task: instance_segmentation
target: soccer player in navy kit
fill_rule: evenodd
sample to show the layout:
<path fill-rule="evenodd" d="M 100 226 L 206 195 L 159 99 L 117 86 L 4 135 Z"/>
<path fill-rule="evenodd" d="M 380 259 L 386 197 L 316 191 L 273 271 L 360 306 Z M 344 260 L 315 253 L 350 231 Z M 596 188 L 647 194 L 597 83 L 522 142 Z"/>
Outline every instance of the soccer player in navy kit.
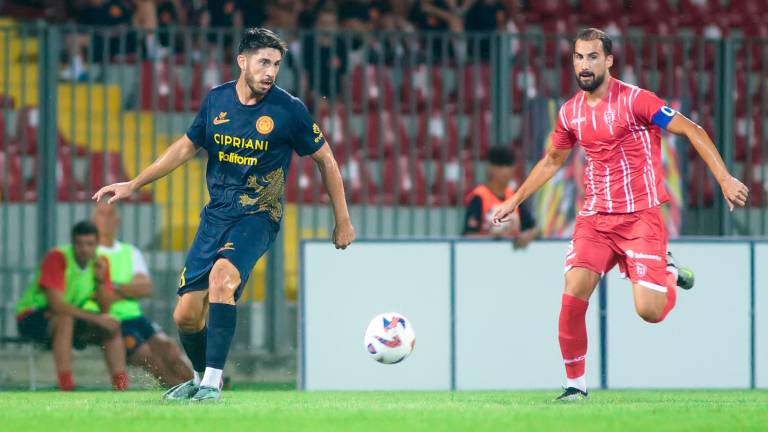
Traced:
<path fill-rule="evenodd" d="M 304 104 L 274 83 L 286 48 L 286 44 L 268 29 L 256 28 L 246 31 L 239 44 L 237 60 L 241 73 L 237 81 L 218 86 L 209 92 L 187 133 L 171 145 L 164 154 L 132 180 L 105 186 L 92 197 L 96 200 L 111 194 L 110 203 L 127 197 L 140 188 L 166 175 L 193 157 L 201 147 L 208 151 L 207 182 L 211 200 L 202 210 L 200 224 L 179 280 L 178 300 L 174 313 L 182 344 L 193 365 L 195 378 L 170 389 L 164 396 L 168 400 L 189 399 L 196 401 L 216 400 L 220 398 L 222 373 L 236 325 L 236 303 L 256 261 L 268 250 L 276 236 L 283 213 L 283 192 L 293 150 L 302 156 L 310 155 L 317 165 L 334 209 L 335 225 L 332 241 L 337 249 L 345 249 L 355 238 L 346 203 L 341 175 L 331 150 L 317 124 L 313 122 Z"/>

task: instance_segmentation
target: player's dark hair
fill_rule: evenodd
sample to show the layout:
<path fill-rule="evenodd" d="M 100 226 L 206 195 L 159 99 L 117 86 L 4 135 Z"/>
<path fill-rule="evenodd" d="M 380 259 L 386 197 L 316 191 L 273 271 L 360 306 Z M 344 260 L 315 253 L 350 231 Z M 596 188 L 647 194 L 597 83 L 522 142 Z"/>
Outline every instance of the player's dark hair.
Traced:
<path fill-rule="evenodd" d="M 603 31 L 599 29 L 595 28 L 587 28 L 580 31 L 579 32 L 576 37 L 573 41 L 573 48 L 575 51 L 575 45 L 578 40 L 586 41 L 599 40 L 601 41 L 605 56 L 612 55 L 612 41 L 608 35 Z"/>
<path fill-rule="evenodd" d="M 74 225 L 71 232 L 71 239 L 73 240 L 77 237 L 85 235 L 95 235 L 98 240 L 99 235 L 98 228 L 92 222 L 87 220 L 83 220 Z"/>
<path fill-rule="evenodd" d="M 265 28 L 250 28 L 245 30 L 238 47 L 238 54 L 242 54 L 250 52 L 254 52 L 260 49 L 267 48 L 272 48 L 280 51 L 281 55 L 285 55 L 287 48 L 286 43 L 270 30 Z"/>
<path fill-rule="evenodd" d="M 494 146 L 489 149 L 487 160 L 489 164 L 497 166 L 510 166 L 515 164 L 516 160 L 514 152 L 510 148 L 503 146 Z"/>

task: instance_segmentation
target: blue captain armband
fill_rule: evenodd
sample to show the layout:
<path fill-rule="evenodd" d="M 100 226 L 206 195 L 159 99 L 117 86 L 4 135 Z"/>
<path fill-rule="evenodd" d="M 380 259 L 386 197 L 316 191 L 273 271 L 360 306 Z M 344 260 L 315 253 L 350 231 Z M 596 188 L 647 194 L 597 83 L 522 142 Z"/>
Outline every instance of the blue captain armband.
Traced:
<path fill-rule="evenodd" d="M 662 106 L 651 118 L 652 123 L 666 130 L 669 124 L 677 113 L 678 112 L 668 106 Z"/>

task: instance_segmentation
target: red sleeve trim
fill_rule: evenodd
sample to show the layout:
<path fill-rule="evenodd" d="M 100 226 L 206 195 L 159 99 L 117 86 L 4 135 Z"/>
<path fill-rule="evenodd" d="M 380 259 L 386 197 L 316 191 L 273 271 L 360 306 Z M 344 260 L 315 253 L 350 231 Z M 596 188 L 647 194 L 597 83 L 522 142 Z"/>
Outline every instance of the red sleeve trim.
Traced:
<path fill-rule="evenodd" d="M 44 288 L 64 292 L 65 290 L 66 258 L 60 250 L 53 250 L 48 252 L 42 263 L 40 271 L 40 276 L 38 284 Z"/>

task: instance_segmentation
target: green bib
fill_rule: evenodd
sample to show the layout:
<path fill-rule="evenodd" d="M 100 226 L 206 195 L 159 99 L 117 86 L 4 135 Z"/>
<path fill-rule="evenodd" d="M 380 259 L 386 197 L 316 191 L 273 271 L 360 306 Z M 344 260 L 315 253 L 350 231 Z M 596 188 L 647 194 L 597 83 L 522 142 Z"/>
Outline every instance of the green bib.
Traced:
<path fill-rule="evenodd" d="M 65 289 L 63 297 L 65 302 L 79 308 L 83 308 L 94 296 L 96 285 L 94 278 L 93 263 L 89 263 L 85 269 L 81 269 L 78 265 L 76 261 L 73 249 L 71 245 L 65 245 L 55 248 L 64 255 L 66 264 L 65 271 Z M 17 304 L 16 310 L 17 314 L 30 309 L 45 309 L 47 306 L 47 299 L 44 293 L 39 287 L 40 271 L 38 270 Z"/>
<path fill-rule="evenodd" d="M 133 278 L 133 260 L 132 245 L 116 241 L 114 251 L 109 251 L 102 247 L 99 247 L 99 254 L 107 257 L 110 264 L 110 274 L 113 285 L 124 285 L 130 283 Z M 115 318 L 121 321 L 127 320 L 139 317 L 143 315 L 139 301 L 132 299 L 123 299 L 113 303 L 110 309 L 110 314 Z"/>

